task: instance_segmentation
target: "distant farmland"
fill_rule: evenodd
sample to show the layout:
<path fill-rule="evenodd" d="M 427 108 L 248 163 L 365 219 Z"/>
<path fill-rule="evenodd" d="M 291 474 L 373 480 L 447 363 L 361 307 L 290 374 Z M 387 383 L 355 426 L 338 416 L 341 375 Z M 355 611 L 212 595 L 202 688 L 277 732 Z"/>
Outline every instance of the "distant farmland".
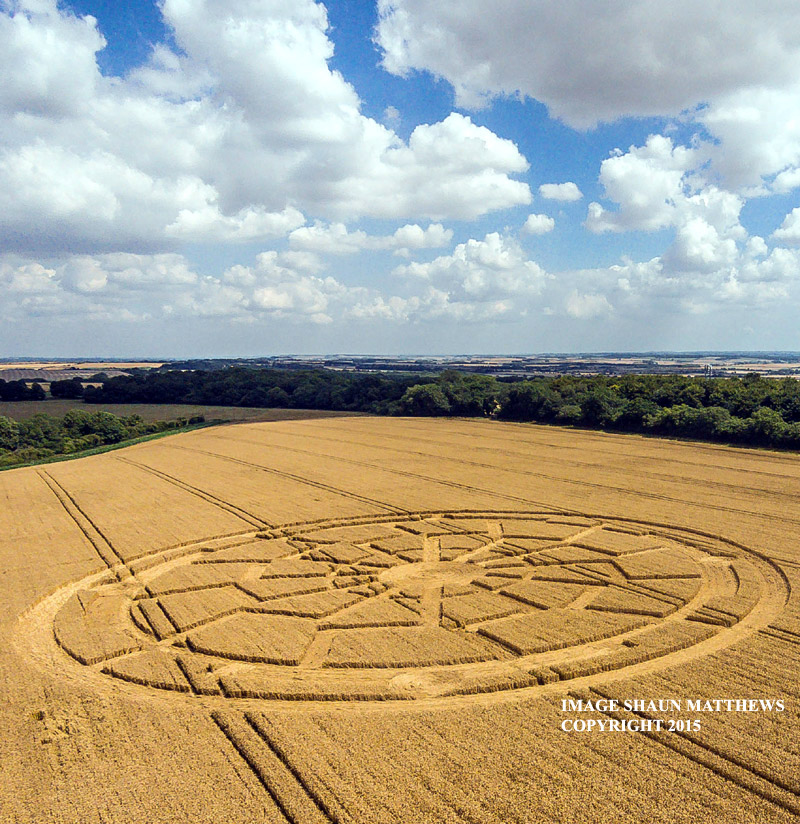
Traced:
<path fill-rule="evenodd" d="M 800 458 L 793 455 L 530 425 L 473 420 L 321 416 L 285 419 L 204 429 L 84 459 L 0 474 L 0 582 L 5 608 L 0 619 L 3 765 L 0 806 L 8 820 L 25 824 L 45 821 L 402 824 L 534 822 L 792 822 L 800 812 L 800 550 Z M 654 711 L 606 709 L 612 699 L 782 699 L 783 711 L 665 713 L 682 724 L 669 732 L 564 732 L 562 699 L 606 707 L 581 713 L 581 720 L 642 725 Z M 158 406 L 157 415 L 219 414 L 220 408 Z"/>
<path fill-rule="evenodd" d="M 247 421 L 275 421 L 345 416 L 357 414 L 353 413 L 321 410 L 270 409 L 250 407 L 197 405 L 191 404 L 96 404 L 88 405 L 79 399 L 50 399 L 43 401 L 0 402 L 0 416 L 6 416 L 18 420 L 26 420 L 39 413 L 55 416 L 62 416 L 72 409 L 77 409 L 88 412 L 106 411 L 119 416 L 139 415 L 148 422 L 186 418 L 202 415 L 208 420 L 217 420 L 234 422 Z"/>

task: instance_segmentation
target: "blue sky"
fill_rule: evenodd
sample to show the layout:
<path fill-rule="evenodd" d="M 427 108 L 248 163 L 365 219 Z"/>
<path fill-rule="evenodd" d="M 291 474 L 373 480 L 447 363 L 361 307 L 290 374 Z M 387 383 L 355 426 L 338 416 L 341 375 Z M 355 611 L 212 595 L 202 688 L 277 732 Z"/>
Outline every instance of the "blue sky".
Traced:
<path fill-rule="evenodd" d="M 464 0 L 457 4 L 420 0 L 314 2 L 310 0 L 166 0 L 162 3 L 31 0 L 0 0 L 0 351 L 5 356 L 179 357 L 318 353 L 435 354 L 613 350 L 800 349 L 797 320 L 800 295 L 800 9 L 776 0 L 667 4 L 649 0 L 602 9 L 588 0 Z"/>

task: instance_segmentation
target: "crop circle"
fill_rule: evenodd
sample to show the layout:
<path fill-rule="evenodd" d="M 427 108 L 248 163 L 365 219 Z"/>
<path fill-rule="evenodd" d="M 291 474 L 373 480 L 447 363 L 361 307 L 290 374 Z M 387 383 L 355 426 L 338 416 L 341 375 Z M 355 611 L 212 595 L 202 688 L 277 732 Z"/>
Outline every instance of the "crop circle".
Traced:
<path fill-rule="evenodd" d="M 220 699 L 268 699 L 286 701 L 395 701 L 528 691 L 579 678 L 603 678 L 627 669 L 663 666 L 725 646 L 767 622 L 782 603 L 780 584 L 769 561 L 731 542 L 684 529 L 569 512 L 450 512 L 335 520 L 290 526 L 191 547 L 182 555 L 163 553 L 125 575 L 75 586 L 53 612 L 53 637 L 77 665 L 114 682 Z"/>

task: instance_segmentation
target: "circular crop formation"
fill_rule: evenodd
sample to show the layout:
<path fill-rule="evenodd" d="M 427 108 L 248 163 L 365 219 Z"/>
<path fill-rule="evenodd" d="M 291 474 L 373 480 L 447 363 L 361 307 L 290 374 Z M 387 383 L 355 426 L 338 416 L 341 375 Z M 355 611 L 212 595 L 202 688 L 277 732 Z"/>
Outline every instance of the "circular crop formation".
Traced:
<path fill-rule="evenodd" d="M 658 666 L 735 641 L 738 629 L 759 624 L 779 601 L 779 584 L 769 563 L 729 542 L 678 529 L 569 513 L 443 512 L 319 522 L 207 543 L 182 552 L 154 556 L 136 569 L 125 568 L 83 587 L 75 586 L 54 615 L 54 637 L 66 653 L 95 674 L 158 689 L 225 698 L 344 701 L 416 699 L 523 689 L 639 665 Z"/>

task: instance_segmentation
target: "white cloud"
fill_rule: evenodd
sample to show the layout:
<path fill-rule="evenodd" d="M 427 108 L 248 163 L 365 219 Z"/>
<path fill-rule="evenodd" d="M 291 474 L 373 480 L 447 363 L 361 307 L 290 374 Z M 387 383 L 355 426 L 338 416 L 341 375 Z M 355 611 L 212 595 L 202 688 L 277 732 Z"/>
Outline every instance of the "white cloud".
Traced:
<path fill-rule="evenodd" d="M 317 274 L 325 268 L 323 261 L 313 252 L 302 251 L 294 249 L 290 249 L 281 253 L 280 257 L 286 266 L 299 272 L 305 272 L 311 274 Z"/>
<path fill-rule="evenodd" d="M 529 203 L 532 197 L 528 185 L 508 176 L 526 171 L 529 165 L 513 142 L 499 137 L 485 127 L 475 125 L 469 117 L 453 113 L 439 123 L 419 125 L 412 131 L 407 144 L 401 144 L 395 135 L 385 136 L 379 151 L 352 152 L 352 176 L 317 185 L 318 191 L 311 206 L 347 216 L 367 215 L 394 218 L 416 215 L 434 220 L 454 218 L 471 220 L 493 211 Z"/>
<path fill-rule="evenodd" d="M 639 263 L 628 261 L 608 268 L 561 274 L 559 280 L 593 284 L 593 296 L 605 296 L 617 315 L 638 318 L 649 315 L 662 321 L 676 314 L 708 314 L 718 309 L 738 305 L 746 307 L 766 306 L 797 299 L 800 286 L 800 250 L 777 247 L 770 251 L 762 238 L 755 236 L 737 248 L 727 247 L 721 252 L 717 247 L 719 240 L 703 226 L 694 240 L 695 246 L 687 250 L 688 240 L 680 240 L 663 256 Z M 572 312 L 588 309 L 592 304 L 588 302 L 584 308 L 576 289 L 577 298 L 570 294 Z"/>
<path fill-rule="evenodd" d="M 109 281 L 108 274 L 99 260 L 93 258 L 76 256 L 68 261 L 60 272 L 60 280 L 62 287 L 81 293 L 90 293 L 100 291 L 107 287 Z"/>
<path fill-rule="evenodd" d="M 772 191 L 783 194 L 792 191 L 800 186 L 800 168 L 792 168 L 783 171 L 776 176 L 772 184 Z"/>
<path fill-rule="evenodd" d="M 406 278 L 419 279 L 432 284 L 461 300 L 497 301 L 514 296 L 536 295 L 541 291 L 548 276 L 538 264 L 527 259 L 523 250 L 514 240 L 496 233 L 488 233 L 483 241 L 472 239 L 456 246 L 451 255 L 441 256 L 428 263 L 412 263 L 395 268 L 395 274 Z"/>
<path fill-rule="evenodd" d="M 661 258 L 668 268 L 675 271 L 712 272 L 731 265 L 735 262 L 739 254 L 736 242 L 732 237 L 723 237 L 717 229 L 701 217 L 689 217 L 678 227 L 674 242 Z"/>
<path fill-rule="evenodd" d="M 792 244 L 800 243 L 800 207 L 794 209 L 787 215 L 779 228 L 773 233 L 773 237 L 779 240 Z"/>
<path fill-rule="evenodd" d="M 204 0 L 166 0 L 160 7 L 182 53 L 156 46 L 148 64 L 122 79 L 101 76 L 94 56 L 105 44 L 92 17 L 79 18 L 56 6 L 55 0 L 27 0 L 0 10 L 0 120 L 0 229 L 12 250 L 47 251 L 169 250 L 179 241 L 253 242 L 285 234 L 303 224 L 302 212 L 329 219 L 351 219 L 363 216 L 441 220 L 448 218 L 469 219 L 531 201 L 528 185 L 512 177 L 527 170 L 527 162 L 514 144 L 455 112 L 438 123 L 417 125 L 406 142 L 387 127 L 361 114 L 358 93 L 328 63 L 333 53 L 324 6 L 309 0 L 245 0 L 227 5 Z"/>
<path fill-rule="evenodd" d="M 444 321 L 463 323 L 482 323 L 488 321 L 505 321 L 515 318 L 514 305 L 510 300 L 499 299 L 484 301 L 474 301 L 457 297 L 445 290 L 429 286 L 418 295 L 413 295 L 409 297 L 373 295 L 368 296 L 346 309 L 344 316 L 347 320 L 392 322 L 402 324 L 429 324 Z"/>
<path fill-rule="evenodd" d="M 631 147 L 626 154 L 618 152 L 601 163 L 600 178 L 607 198 L 621 205 L 618 212 L 609 213 L 599 203 L 590 203 L 586 225 L 592 232 L 639 230 L 654 230 L 670 225 L 674 222 L 675 202 L 685 199 L 685 175 L 695 166 L 696 156 L 694 151 L 681 146 L 674 146 L 670 138 L 652 134 L 643 147 Z"/>
<path fill-rule="evenodd" d="M 335 278 L 309 272 L 309 253 L 268 251 L 257 255 L 252 265 L 235 265 L 226 269 L 220 277 L 198 275 L 183 256 L 175 254 L 143 255 L 117 253 L 94 256 L 76 256 L 48 267 L 11 255 L 0 260 L 0 288 L 15 297 L 0 310 L 3 320 L 16 321 L 42 315 L 55 318 L 82 317 L 92 320 L 128 321 L 155 318 L 164 321 L 202 318 L 237 323 L 255 323 L 268 319 L 323 325 L 363 322 L 423 323 L 443 319 L 478 322 L 494 318 L 514 317 L 514 303 L 500 292 L 510 284 L 501 282 L 491 289 L 476 289 L 473 280 L 468 291 L 452 284 L 447 289 L 428 283 L 406 295 L 391 295 L 371 288 L 345 285 Z M 483 255 L 503 269 L 502 251 L 483 249 Z M 523 284 L 510 285 L 511 292 L 536 292 Z"/>
<path fill-rule="evenodd" d="M 715 99 L 697 114 L 698 120 L 709 132 L 716 142 L 707 147 L 713 170 L 725 185 L 732 188 L 753 187 L 761 184 L 762 179 L 777 175 L 773 189 L 778 192 L 788 191 L 798 185 L 798 170 L 800 166 L 800 119 L 795 115 L 800 107 L 800 69 L 796 69 L 792 84 L 773 87 L 748 86 Z"/>
<path fill-rule="evenodd" d="M 600 177 L 606 195 L 618 204 L 618 210 L 610 211 L 595 202 L 589 204 L 586 226 L 592 232 L 652 231 L 672 227 L 676 229 L 673 243 L 661 257 L 666 272 L 708 273 L 734 265 L 740 253 L 738 244 L 746 238 L 746 232 L 738 220 L 744 201 L 740 196 L 707 183 L 697 169 L 702 157 L 698 150 L 673 145 L 671 138 L 651 134 L 644 147 L 631 147 L 627 153 L 618 152 L 602 163 Z"/>
<path fill-rule="evenodd" d="M 55 280 L 55 270 L 34 262 L 18 261 L 14 259 L 7 259 L 0 262 L 0 283 L 5 291 L 13 296 L 12 301 L 8 301 L 8 307 L 20 300 L 19 295 L 48 293 L 57 288 Z"/>
<path fill-rule="evenodd" d="M 522 231 L 535 235 L 539 235 L 549 233 L 554 229 L 555 223 L 553 218 L 544 214 L 530 214 L 523 225 Z"/>
<path fill-rule="evenodd" d="M 446 229 L 440 224 L 431 224 L 425 229 L 416 224 L 407 224 L 397 229 L 391 237 L 392 247 L 410 250 L 442 247 L 450 243 L 453 234 L 452 230 Z"/>
<path fill-rule="evenodd" d="M 539 190 L 540 195 L 544 198 L 565 202 L 572 202 L 580 200 L 583 196 L 579 188 L 575 183 L 570 181 L 558 184 L 549 183 L 540 185 Z"/>
<path fill-rule="evenodd" d="M 105 46 L 105 41 L 96 28 L 93 17 L 78 18 L 68 13 L 54 15 L 52 2 L 18 2 L 4 3 L 0 10 L 0 77 L 4 78 L 0 86 L 0 110 L 13 111 L 41 117 L 63 118 L 84 112 L 100 81 L 95 62 L 94 54 Z"/>
<path fill-rule="evenodd" d="M 755 4 L 746 0 L 711 0 L 700 4 L 687 0 L 642 0 L 636 3 L 597 4 L 586 0 L 565 0 L 556 4 L 546 0 L 462 0 L 458 4 L 429 0 L 379 0 L 378 42 L 384 53 L 383 63 L 389 72 L 403 75 L 412 70 L 427 70 L 453 84 L 460 106 L 481 106 L 490 96 L 523 94 L 545 103 L 555 116 L 581 128 L 624 116 L 675 115 L 685 109 L 746 87 L 779 86 L 796 79 L 800 70 L 800 7 L 793 3 L 769 0 Z"/>
<path fill-rule="evenodd" d="M 319 222 L 312 226 L 304 226 L 293 231 L 289 236 L 289 243 L 293 249 L 325 254 L 352 254 L 364 250 L 394 250 L 396 254 L 406 254 L 411 250 L 434 248 L 445 246 L 451 241 L 453 232 L 439 224 L 431 224 L 425 229 L 416 224 L 407 224 L 397 229 L 391 236 L 371 236 L 361 230 L 350 232 L 343 223 L 335 223 L 326 225 Z"/>
<path fill-rule="evenodd" d="M 224 242 L 237 241 L 245 242 L 283 236 L 305 223 L 305 217 L 296 209 L 288 207 L 280 212 L 268 212 L 261 207 L 245 207 L 236 214 L 229 216 L 223 215 L 215 204 L 209 204 L 196 210 L 185 209 L 181 210 L 173 223 L 165 227 L 165 235 L 183 240 L 209 242 L 220 241 Z"/>
<path fill-rule="evenodd" d="M 596 318 L 610 313 L 614 310 L 605 295 L 597 294 L 581 294 L 576 290 L 572 290 L 567 297 L 565 301 L 565 309 L 567 314 L 571 317 L 584 320 Z"/>
<path fill-rule="evenodd" d="M 787 192 L 800 184 L 800 56 L 800 6 L 780 0 L 712 0 L 699 4 L 686 0 L 665 4 L 657 0 L 602 5 L 583 0 L 517 2 L 513 0 L 465 0 L 453 5 L 430 0 L 379 0 L 378 42 L 384 52 L 384 67 L 399 75 L 421 69 L 452 82 L 460 105 L 478 108 L 496 95 L 533 97 L 547 105 L 552 115 L 580 129 L 626 117 L 667 116 L 695 123 L 713 139 L 699 142 L 710 180 L 722 188 L 753 195 L 774 192 Z"/>

